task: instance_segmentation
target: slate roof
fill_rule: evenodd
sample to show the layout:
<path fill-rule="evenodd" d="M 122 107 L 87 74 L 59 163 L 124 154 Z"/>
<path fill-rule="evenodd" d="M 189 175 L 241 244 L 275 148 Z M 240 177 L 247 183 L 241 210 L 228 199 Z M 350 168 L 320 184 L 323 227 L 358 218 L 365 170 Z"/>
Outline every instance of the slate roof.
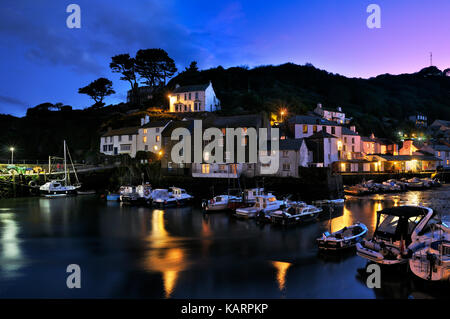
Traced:
<path fill-rule="evenodd" d="M 181 93 L 199 91 L 205 91 L 209 85 L 209 83 L 207 84 L 195 85 L 181 86 L 177 88 L 174 89 L 173 93 Z"/>
<path fill-rule="evenodd" d="M 302 124 L 319 125 L 338 126 L 338 124 L 334 122 L 329 121 L 323 118 L 315 116 L 301 115 L 297 115 L 293 117 L 291 117 L 288 121 L 289 123 L 294 124 Z"/>
<path fill-rule="evenodd" d="M 165 127 L 168 122 L 170 122 L 170 120 L 163 120 L 161 121 L 152 121 L 148 123 L 143 125 L 141 128 L 152 128 L 161 127 Z"/>
<path fill-rule="evenodd" d="M 285 139 L 279 141 L 279 150 L 299 150 L 303 142 L 303 139 Z"/>
<path fill-rule="evenodd" d="M 126 128 L 114 129 L 110 130 L 103 134 L 102 137 L 112 136 L 127 135 L 137 135 L 139 127 L 124 127 Z"/>
<path fill-rule="evenodd" d="M 374 156 L 377 156 L 387 161 L 402 161 L 419 160 L 436 161 L 440 161 L 440 159 L 434 156 L 430 155 L 399 155 L 379 154 L 374 154 Z"/>
<path fill-rule="evenodd" d="M 337 137 L 328 133 L 323 130 L 322 130 L 315 133 L 308 137 L 306 138 L 309 139 L 315 139 L 332 138 L 337 138 Z"/>
<path fill-rule="evenodd" d="M 355 132 L 346 127 L 342 127 L 342 135 L 350 135 L 357 136 L 360 135 Z"/>

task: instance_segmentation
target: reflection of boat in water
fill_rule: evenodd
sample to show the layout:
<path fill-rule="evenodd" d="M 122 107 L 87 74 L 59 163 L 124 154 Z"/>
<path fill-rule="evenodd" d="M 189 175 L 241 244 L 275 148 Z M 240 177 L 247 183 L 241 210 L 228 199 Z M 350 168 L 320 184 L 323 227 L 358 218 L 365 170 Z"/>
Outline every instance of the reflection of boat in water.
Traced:
<path fill-rule="evenodd" d="M 272 223 L 284 225 L 297 224 L 299 223 L 313 220 L 317 218 L 322 209 L 312 205 L 307 205 L 303 203 L 299 205 L 294 205 L 284 209 L 274 211 L 269 214 Z"/>
<path fill-rule="evenodd" d="M 317 239 L 318 248 L 322 250 L 329 250 L 334 251 L 346 249 L 355 247 L 357 243 L 359 243 L 367 233 L 368 229 L 364 224 L 358 222 L 358 223 L 344 228 L 337 231 L 333 233 L 325 232 L 321 237 Z"/>
<path fill-rule="evenodd" d="M 414 249 L 414 245 L 419 242 L 423 231 L 434 215 L 433 210 L 427 207 L 415 206 L 400 206 L 396 207 L 388 208 L 377 212 L 377 225 L 372 239 L 363 241 L 357 244 L 357 254 L 362 257 L 377 263 L 387 265 L 402 264 L 407 262 L 409 256 Z"/>

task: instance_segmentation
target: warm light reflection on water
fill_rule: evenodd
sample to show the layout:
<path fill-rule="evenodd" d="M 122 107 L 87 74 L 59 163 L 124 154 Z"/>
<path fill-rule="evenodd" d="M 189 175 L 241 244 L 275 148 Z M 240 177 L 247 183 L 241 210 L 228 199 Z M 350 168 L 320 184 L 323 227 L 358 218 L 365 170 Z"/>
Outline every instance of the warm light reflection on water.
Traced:
<path fill-rule="evenodd" d="M 277 280 L 280 291 L 283 291 L 286 287 L 286 279 L 287 271 L 292 264 L 287 262 L 273 261 L 272 260 L 272 265 L 276 268 L 277 272 Z"/>
<path fill-rule="evenodd" d="M 343 210 L 343 215 L 332 219 L 331 222 L 331 232 L 334 232 L 339 230 L 347 226 L 349 226 L 353 224 L 353 220 L 352 215 L 348 208 L 344 207 Z"/>
<path fill-rule="evenodd" d="M 185 253 L 183 248 L 174 246 L 169 242 L 174 239 L 165 228 L 164 215 L 165 214 L 164 210 L 153 210 L 151 221 L 151 232 L 148 238 L 150 245 L 144 262 L 146 270 L 160 272 L 162 275 L 165 297 L 167 298 L 171 297 L 176 285 L 179 276 L 179 272 L 183 271 L 187 266 Z"/>

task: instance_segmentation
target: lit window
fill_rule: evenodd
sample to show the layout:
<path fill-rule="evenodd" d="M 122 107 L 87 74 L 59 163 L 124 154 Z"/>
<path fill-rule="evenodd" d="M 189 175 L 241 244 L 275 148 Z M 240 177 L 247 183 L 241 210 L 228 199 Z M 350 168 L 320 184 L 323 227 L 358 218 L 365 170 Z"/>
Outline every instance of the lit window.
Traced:
<path fill-rule="evenodd" d="M 317 131 L 317 127 L 315 124 L 313 127 L 313 133 L 316 133 Z"/>
<path fill-rule="evenodd" d="M 210 165 L 208 164 L 202 164 L 202 173 L 205 174 L 209 174 L 210 172 Z"/>
<path fill-rule="evenodd" d="M 143 136 L 143 143 L 147 143 L 147 136 Z"/>
<path fill-rule="evenodd" d="M 156 142 L 159 142 L 160 140 L 160 135 L 156 135 Z"/>
<path fill-rule="evenodd" d="M 304 134 L 308 133 L 308 125 L 303 125 L 303 132 Z"/>
<path fill-rule="evenodd" d="M 143 132 L 143 134 L 147 134 L 147 129 L 144 129 Z"/>

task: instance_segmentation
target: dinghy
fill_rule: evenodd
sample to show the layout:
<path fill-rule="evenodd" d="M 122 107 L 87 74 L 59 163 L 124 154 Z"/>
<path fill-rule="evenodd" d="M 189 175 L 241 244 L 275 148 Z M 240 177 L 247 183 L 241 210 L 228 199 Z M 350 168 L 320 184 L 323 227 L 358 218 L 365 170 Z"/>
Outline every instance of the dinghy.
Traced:
<path fill-rule="evenodd" d="M 336 251 L 355 247 L 357 243 L 359 243 L 367 233 L 368 229 L 363 223 L 357 223 L 332 233 L 326 232 L 321 237 L 317 239 L 318 248 L 322 250 Z"/>

